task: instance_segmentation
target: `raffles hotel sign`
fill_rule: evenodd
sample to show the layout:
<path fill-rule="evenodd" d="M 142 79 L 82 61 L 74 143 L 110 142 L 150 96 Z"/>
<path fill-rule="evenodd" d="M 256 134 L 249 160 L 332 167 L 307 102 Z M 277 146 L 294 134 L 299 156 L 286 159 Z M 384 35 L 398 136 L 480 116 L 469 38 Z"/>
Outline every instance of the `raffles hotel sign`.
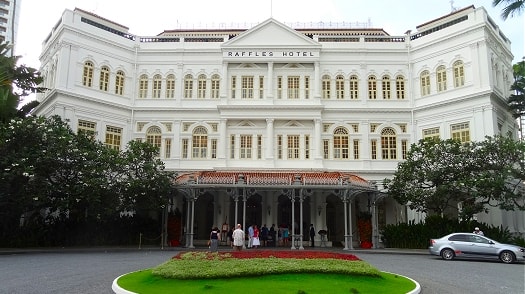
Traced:
<path fill-rule="evenodd" d="M 271 59 L 294 58 L 299 58 L 297 59 L 306 58 L 304 59 L 313 58 L 319 58 L 319 51 L 300 50 L 298 49 L 296 50 L 241 50 L 237 51 L 227 50 L 223 51 L 223 58 L 244 59 Z"/>

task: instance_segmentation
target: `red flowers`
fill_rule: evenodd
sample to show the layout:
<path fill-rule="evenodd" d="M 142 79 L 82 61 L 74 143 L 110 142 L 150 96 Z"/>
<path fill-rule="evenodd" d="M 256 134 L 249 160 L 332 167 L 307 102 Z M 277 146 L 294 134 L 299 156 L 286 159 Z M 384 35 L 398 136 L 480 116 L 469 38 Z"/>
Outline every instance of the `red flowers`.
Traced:
<path fill-rule="evenodd" d="M 361 260 L 355 256 L 356 255 L 331 252 L 305 250 L 291 251 L 252 250 L 248 251 L 243 251 L 221 252 L 218 253 L 200 252 L 195 252 L 193 257 L 196 259 L 222 259 L 233 258 L 242 259 L 265 258 L 278 258 L 301 259 L 334 259 L 354 261 Z M 188 252 L 182 252 L 173 257 L 175 259 L 188 258 Z"/>

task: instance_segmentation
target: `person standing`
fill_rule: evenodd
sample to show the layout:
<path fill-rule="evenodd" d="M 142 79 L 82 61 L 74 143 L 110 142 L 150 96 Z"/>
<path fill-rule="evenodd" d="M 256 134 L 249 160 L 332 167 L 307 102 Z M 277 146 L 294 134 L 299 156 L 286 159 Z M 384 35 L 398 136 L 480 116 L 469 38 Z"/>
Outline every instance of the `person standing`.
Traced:
<path fill-rule="evenodd" d="M 227 237 L 230 244 L 229 244 L 233 249 L 234 244 L 233 246 L 233 227 L 231 228 L 230 229 L 227 234 Z"/>
<path fill-rule="evenodd" d="M 259 245 L 260 247 L 260 237 L 259 239 L 260 234 L 260 230 L 259 230 L 257 225 L 254 225 L 253 228 L 254 233 L 253 234 L 253 240 L 252 245 L 254 248 L 258 248 Z"/>
<path fill-rule="evenodd" d="M 233 245 L 234 247 L 237 251 L 241 251 L 244 245 L 245 239 L 245 234 L 242 228 L 241 224 L 237 224 L 237 228 L 233 231 L 232 238 L 233 236 Z"/>
<path fill-rule="evenodd" d="M 283 247 L 284 246 L 286 247 L 289 246 L 289 231 L 290 233 L 288 225 L 283 225 L 282 230 Z"/>
<path fill-rule="evenodd" d="M 311 247 L 315 247 L 314 246 L 315 230 L 313 224 L 310 224 L 309 234 L 310 236 Z"/>
<path fill-rule="evenodd" d="M 270 242 L 273 247 L 276 247 L 277 245 L 276 232 L 275 228 L 275 224 L 272 224 L 271 228 L 269 230 L 269 238 L 271 238 L 271 242 Z"/>
<path fill-rule="evenodd" d="M 268 245 L 268 241 L 269 231 L 266 225 L 265 223 L 261 229 L 260 238 L 262 242 L 261 244 L 263 247 L 267 247 Z"/>
<path fill-rule="evenodd" d="M 248 229 L 248 243 L 247 248 L 252 248 L 253 246 L 253 240 L 254 230 L 253 225 L 250 225 Z"/>
<path fill-rule="evenodd" d="M 475 234 L 479 235 L 484 236 L 483 230 L 482 232 L 479 228 L 480 227 L 475 227 L 474 231 L 472 232 Z"/>
<path fill-rule="evenodd" d="M 220 236 L 220 232 L 218 228 L 219 227 L 214 227 L 210 233 L 210 252 L 217 252 L 218 250 L 218 243 Z"/>

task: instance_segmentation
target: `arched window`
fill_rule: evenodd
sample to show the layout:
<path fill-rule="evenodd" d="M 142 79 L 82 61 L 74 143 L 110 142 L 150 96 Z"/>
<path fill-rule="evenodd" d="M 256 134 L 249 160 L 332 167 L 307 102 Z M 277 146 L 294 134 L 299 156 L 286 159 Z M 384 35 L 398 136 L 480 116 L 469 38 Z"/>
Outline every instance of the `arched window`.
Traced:
<path fill-rule="evenodd" d="M 191 74 L 187 74 L 184 78 L 184 98 L 192 98 L 193 88 L 193 77 Z"/>
<path fill-rule="evenodd" d="M 206 96 L 206 75 L 202 74 L 198 76 L 198 97 L 196 98 L 205 98 Z"/>
<path fill-rule="evenodd" d="M 83 86 L 92 87 L 93 81 L 93 69 L 94 67 L 92 62 L 90 61 L 88 61 L 84 63 L 83 74 Z"/>
<path fill-rule="evenodd" d="M 175 94 L 175 75 L 171 74 L 169 74 L 166 79 L 166 95 L 165 93 L 166 98 L 174 98 Z"/>
<path fill-rule="evenodd" d="M 391 128 L 387 127 L 388 128 L 383 129 L 381 133 L 381 141 L 382 159 L 395 159 L 397 158 L 396 135 L 395 130 Z"/>
<path fill-rule="evenodd" d="M 403 76 L 399 75 L 396 78 L 396 93 L 397 99 L 405 99 L 405 80 Z"/>
<path fill-rule="evenodd" d="M 145 98 L 147 97 L 148 85 L 148 77 L 146 74 L 142 74 L 139 79 L 139 98 Z"/>
<path fill-rule="evenodd" d="M 377 99 L 377 81 L 375 76 L 371 75 L 368 79 L 368 98 L 371 99 Z"/>
<path fill-rule="evenodd" d="M 219 98 L 220 92 L 220 77 L 218 74 L 214 74 L 211 78 L 211 98 Z"/>
<path fill-rule="evenodd" d="M 464 70 L 464 66 L 462 61 L 457 61 L 453 63 L 454 79 L 454 87 L 457 87 L 464 86 L 465 82 Z"/>
<path fill-rule="evenodd" d="M 446 84 L 447 80 L 446 73 L 446 69 L 444 65 L 442 65 L 437 68 L 436 73 L 437 91 L 440 92 L 445 91 L 447 88 Z"/>
<path fill-rule="evenodd" d="M 119 95 L 123 95 L 124 83 L 125 76 L 123 71 L 119 70 L 116 74 L 115 87 L 115 94 Z"/>
<path fill-rule="evenodd" d="M 350 78 L 350 99 L 359 99 L 359 93 L 358 82 L 358 78 L 356 75 L 352 75 Z"/>
<path fill-rule="evenodd" d="M 421 73 L 420 78 L 421 95 L 424 96 L 429 95 L 430 93 L 430 74 L 428 70 L 426 70 Z"/>
<path fill-rule="evenodd" d="M 160 98 L 162 85 L 162 76 L 159 74 L 155 74 L 153 77 L 152 97 L 153 98 Z"/>
<path fill-rule="evenodd" d="M 108 91 L 109 87 L 109 79 L 110 71 L 109 67 L 105 66 L 104 65 L 101 69 L 100 74 L 99 85 L 99 89 L 103 91 Z"/>
<path fill-rule="evenodd" d="M 348 130 L 343 127 L 339 127 L 334 130 L 334 145 L 333 149 L 334 159 L 348 159 L 349 157 L 349 139 Z"/>
<path fill-rule="evenodd" d="M 160 128 L 156 126 L 149 127 L 146 133 L 146 141 L 152 145 L 158 148 L 159 153 L 160 152 L 161 144 L 161 135 L 162 133 Z"/>
<path fill-rule="evenodd" d="M 345 94 L 344 83 L 344 76 L 342 75 L 337 75 L 336 78 L 336 98 L 339 99 L 344 99 Z"/>
<path fill-rule="evenodd" d="M 205 127 L 199 126 L 194 129 L 193 133 L 192 142 L 192 157 L 195 158 L 207 158 L 207 145 L 208 143 L 207 130 Z"/>
<path fill-rule="evenodd" d="M 331 80 L 329 75 L 323 75 L 322 80 L 322 98 L 325 99 L 330 99 L 331 97 L 330 88 Z"/>
<path fill-rule="evenodd" d="M 382 78 L 382 93 L 383 99 L 391 99 L 391 80 L 389 75 L 384 75 Z"/>

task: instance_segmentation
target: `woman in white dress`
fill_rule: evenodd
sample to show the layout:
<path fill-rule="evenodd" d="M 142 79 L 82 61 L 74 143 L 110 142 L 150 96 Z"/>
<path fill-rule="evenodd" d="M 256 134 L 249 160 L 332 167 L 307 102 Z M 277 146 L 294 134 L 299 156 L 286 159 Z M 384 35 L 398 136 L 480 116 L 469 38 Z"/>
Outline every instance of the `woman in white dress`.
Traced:
<path fill-rule="evenodd" d="M 258 248 L 256 247 L 260 246 L 260 237 L 259 239 L 260 234 L 260 230 L 259 230 L 257 225 L 254 225 L 254 229 L 253 242 L 252 244 L 254 248 Z"/>

